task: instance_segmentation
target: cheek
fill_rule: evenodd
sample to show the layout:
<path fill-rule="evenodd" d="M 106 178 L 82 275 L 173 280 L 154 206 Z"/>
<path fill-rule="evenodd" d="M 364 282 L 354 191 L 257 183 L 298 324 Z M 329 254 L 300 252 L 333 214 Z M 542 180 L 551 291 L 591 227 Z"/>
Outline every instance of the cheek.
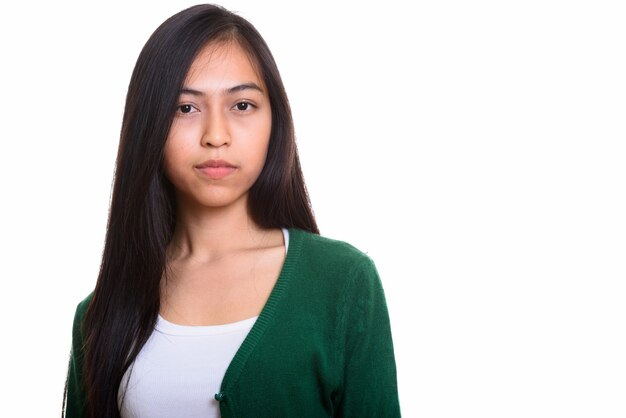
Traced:
<path fill-rule="evenodd" d="M 185 146 L 174 139 L 176 138 L 168 138 L 164 148 L 164 158 L 163 160 L 165 175 L 172 181 L 177 177 L 177 172 L 181 167 L 185 165 L 186 157 L 187 152 Z"/>
<path fill-rule="evenodd" d="M 195 144 L 201 136 L 201 125 L 197 118 L 190 120 L 180 120 L 175 117 L 164 146 L 164 160 L 173 162 L 176 161 L 180 162 L 188 158 L 193 149 Z"/>
<path fill-rule="evenodd" d="M 264 134 L 259 136 L 257 143 L 257 147 L 255 147 L 255 156 L 259 166 L 259 172 L 265 164 L 267 157 L 269 148 L 270 136 L 270 129 L 267 129 L 267 131 L 260 131 Z"/>
<path fill-rule="evenodd" d="M 233 148 L 237 150 L 235 154 L 240 153 L 242 160 L 246 161 L 258 171 L 263 167 L 268 151 L 271 131 L 271 118 L 268 114 L 258 118 L 252 122 L 248 120 L 245 124 L 236 122 L 232 124 L 231 132 L 233 139 Z"/>
<path fill-rule="evenodd" d="M 271 113 L 266 116 L 266 117 L 259 125 L 258 130 L 259 134 L 258 139 L 258 143 L 259 145 L 257 151 L 262 157 L 262 160 L 265 161 L 268 151 L 270 140 L 271 130 L 272 126 L 271 117 Z"/>

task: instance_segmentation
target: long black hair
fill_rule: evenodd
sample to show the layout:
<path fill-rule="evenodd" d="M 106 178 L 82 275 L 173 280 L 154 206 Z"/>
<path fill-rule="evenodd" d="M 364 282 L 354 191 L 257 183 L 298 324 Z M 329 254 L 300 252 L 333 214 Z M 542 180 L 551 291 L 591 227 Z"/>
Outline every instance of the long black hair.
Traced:
<path fill-rule="evenodd" d="M 198 5 L 184 10 L 167 19 L 151 36 L 140 53 L 129 84 L 121 133 L 104 250 L 98 280 L 84 321 L 85 345 L 84 381 L 88 415 L 94 417 L 119 417 L 117 399 L 122 378 L 153 331 L 160 307 L 160 283 L 166 268 L 166 251 L 176 224 L 176 203 L 172 186 L 164 175 L 163 152 L 179 95 L 190 66 L 201 49 L 210 42 L 237 42 L 247 53 L 263 79 L 268 91 L 272 114 L 272 127 L 265 167 L 249 192 L 249 214 L 261 228 L 294 227 L 319 234 L 304 182 L 295 142 L 291 110 L 279 72 L 270 50 L 256 29 L 243 18 L 216 5 Z"/>

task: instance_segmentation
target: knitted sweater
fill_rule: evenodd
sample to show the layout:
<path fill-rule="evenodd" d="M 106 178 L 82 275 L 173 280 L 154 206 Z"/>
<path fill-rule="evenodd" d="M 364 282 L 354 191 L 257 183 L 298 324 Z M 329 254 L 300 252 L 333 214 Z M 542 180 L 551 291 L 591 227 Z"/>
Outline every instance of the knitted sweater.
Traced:
<path fill-rule="evenodd" d="M 225 374 L 220 391 L 214 397 L 219 401 L 222 418 L 275 417 L 400 417 L 395 362 L 388 314 L 383 290 L 374 264 L 370 258 L 350 245 L 296 229 L 289 229 L 290 243 L 282 271 L 259 317 L 234 357 Z M 68 380 L 66 418 L 83 417 L 84 390 L 82 382 L 83 336 L 81 325 L 91 296 L 78 305 L 74 321 L 72 354 Z"/>

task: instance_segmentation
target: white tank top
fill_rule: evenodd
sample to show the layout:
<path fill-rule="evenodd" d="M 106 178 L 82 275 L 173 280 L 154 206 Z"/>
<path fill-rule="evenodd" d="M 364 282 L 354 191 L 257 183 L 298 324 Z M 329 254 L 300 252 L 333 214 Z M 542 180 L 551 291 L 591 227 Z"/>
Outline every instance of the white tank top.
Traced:
<path fill-rule="evenodd" d="M 118 403 L 122 418 L 165 418 L 176 417 L 195 418 L 220 417 L 219 404 L 214 397 L 219 391 L 226 370 L 257 318 L 255 317 L 229 324 L 212 326 L 184 326 L 170 323 L 159 315 L 154 331 L 123 378 L 118 395 Z M 288 247 L 288 231 L 283 229 L 286 252 Z"/>

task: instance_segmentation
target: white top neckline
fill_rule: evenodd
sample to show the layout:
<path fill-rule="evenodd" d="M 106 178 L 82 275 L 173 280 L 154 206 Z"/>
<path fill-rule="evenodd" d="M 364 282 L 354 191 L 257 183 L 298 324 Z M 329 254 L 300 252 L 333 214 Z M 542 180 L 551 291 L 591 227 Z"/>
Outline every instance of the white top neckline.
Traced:
<path fill-rule="evenodd" d="M 169 322 L 160 315 L 159 314 L 155 328 L 156 330 L 168 335 L 189 336 L 217 335 L 235 332 L 245 329 L 250 329 L 258 317 L 257 316 L 231 323 L 217 325 L 199 326 L 180 325 Z"/>

